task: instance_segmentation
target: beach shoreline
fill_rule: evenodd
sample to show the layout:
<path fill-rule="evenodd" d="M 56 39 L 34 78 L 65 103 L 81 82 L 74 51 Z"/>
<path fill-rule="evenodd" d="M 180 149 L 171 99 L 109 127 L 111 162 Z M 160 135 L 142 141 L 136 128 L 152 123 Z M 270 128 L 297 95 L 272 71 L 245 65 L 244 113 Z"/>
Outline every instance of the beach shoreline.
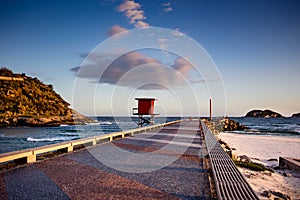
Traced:
<path fill-rule="evenodd" d="M 288 157 L 300 159 L 300 137 L 280 136 L 256 135 L 229 133 L 220 133 L 218 137 L 223 141 L 225 141 L 233 150 L 233 154 L 240 156 L 246 155 L 248 157 L 254 162 L 263 164 L 267 167 L 274 168 L 278 166 L 279 157 Z M 300 173 L 295 171 L 287 170 L 277 169 L 272 173 L 267 171 L 263 172 L 254 171 L 239 167 L 239 169 L 253 189 L 256 192 L 260 199 L 273 199 L 279 193 L 288 195 L 293 199 L 300 199 Z"/>

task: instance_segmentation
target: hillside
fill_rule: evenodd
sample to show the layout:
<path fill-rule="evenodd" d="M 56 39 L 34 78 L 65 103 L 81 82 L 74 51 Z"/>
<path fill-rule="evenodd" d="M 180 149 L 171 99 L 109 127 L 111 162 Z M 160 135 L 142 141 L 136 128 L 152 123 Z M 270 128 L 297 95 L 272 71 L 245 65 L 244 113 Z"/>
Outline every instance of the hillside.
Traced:
<path fill-rule="evenodd" d="M 19 125 L 40 126 L 58 125 L 63 123 L 70 124 L 90 122 L 91 120 L 81 115 L 68 107 L 70 104 L 61 98 L 62 97 L 53 90 L 53 86 L 44 84 L 36 78 L 29 77 L 24 74 L 15 74 L 7 68 L 0 68 L 0 126 L 15 126 Z"/>
<path fill-rule="evenodd" d="M 283 117 L 282 115 L 273 111 L 269 110 L 251 110 L 253 111 L 249 111 L 246 115 L 245 117 L 249 117 L 264 118 L 279 118 Z"/>

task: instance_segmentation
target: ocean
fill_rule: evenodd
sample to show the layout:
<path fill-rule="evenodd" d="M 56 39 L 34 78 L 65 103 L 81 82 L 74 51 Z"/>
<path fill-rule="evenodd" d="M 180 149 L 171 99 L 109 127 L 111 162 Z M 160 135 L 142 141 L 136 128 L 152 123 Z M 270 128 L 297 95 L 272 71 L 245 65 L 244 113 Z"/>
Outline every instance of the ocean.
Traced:
<path fill-rule="evenodd" d="M 8 152 L 30 148 L 56 143 L 88 137 L 136 128 L 138 123 L 136 117 L 92 117 L 99 122 L 86 125 L 64 125 L 56 127 L 12 127 L 0 128 L 0 153 Z M 300 137 L 300 118 L 276 118 L 272 119 L 256 118 L 247 118 L 242 117 L 238 118 L 231 118 L 250 128 L 244 131 L 232 131 L 233 133 L 240 134 L 251 134 L 277 136 Z M 157 124 L 182 119 L 181 117 L 155 117 L 155 123 Z"/>
<path fill-rule="evenodd" d="M 0 128 L 0 154 L 2 153 L 20 150 L 30 148 L 52 144 L 67 141 L 99 135 L 126 130 L 133 129 L 138 127 L 138 117 L 90 117 L 98 121 L 97 123 L 93 123 L 86 125 L 63 125 L 55 127 L 10 127 Z M 158 124 L 178 120 L 183 118 L 180 117 L 155 117 L 154 120 L 156 124 Z"/>
<path fill-rule="evenodd" d="M 230 118 L 244 125 L 249 128 L 243 131 L 231 131 L 232 133 L 243 134 L 253 134 L 260 135 L 279 136 L 300 137 L 300 118 L 252 118 L 241 117 L 237 118 Z"/>

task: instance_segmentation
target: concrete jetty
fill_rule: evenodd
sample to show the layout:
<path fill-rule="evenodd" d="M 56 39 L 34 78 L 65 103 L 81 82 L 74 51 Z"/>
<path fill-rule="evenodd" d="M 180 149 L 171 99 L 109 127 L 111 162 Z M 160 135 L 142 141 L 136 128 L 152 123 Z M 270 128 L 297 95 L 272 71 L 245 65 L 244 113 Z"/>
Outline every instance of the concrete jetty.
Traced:
<path fill-rule="evenodd" d="M 192 120 L 190 121 L 183 121 L 178 123 L 137 134 L 131 135 L 118 139 L 89 147 L 85 149 L 64 154 L 63 155 L 32 163 L 13 169 L 1 172 L 0 175 L 0 199 L 112 199 L 211 199 L 211 194 L 208 173 L 203 162 L 203 144 L 199 126 L 199 120 Z"/>

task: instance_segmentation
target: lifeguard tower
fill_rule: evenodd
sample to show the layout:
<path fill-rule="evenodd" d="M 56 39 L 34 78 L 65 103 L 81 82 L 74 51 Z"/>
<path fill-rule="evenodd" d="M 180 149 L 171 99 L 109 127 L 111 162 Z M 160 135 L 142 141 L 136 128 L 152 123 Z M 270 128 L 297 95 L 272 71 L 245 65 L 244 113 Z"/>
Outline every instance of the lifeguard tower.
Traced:
<path fill-rule="evenodd" d="M 154 114 L 154 101 L 158 100 L 154 98 L 136 98 L 134 99 L 138 101 L 138 108 L 133 108 L 133 115 L 138 115 L 138 126 L 141 127 L 146 123 L 147 124 L 154 124 L 154 116 L 159 114 Z M 147 115 L 151 117 L 147 119 L 142 116 Z"/>

